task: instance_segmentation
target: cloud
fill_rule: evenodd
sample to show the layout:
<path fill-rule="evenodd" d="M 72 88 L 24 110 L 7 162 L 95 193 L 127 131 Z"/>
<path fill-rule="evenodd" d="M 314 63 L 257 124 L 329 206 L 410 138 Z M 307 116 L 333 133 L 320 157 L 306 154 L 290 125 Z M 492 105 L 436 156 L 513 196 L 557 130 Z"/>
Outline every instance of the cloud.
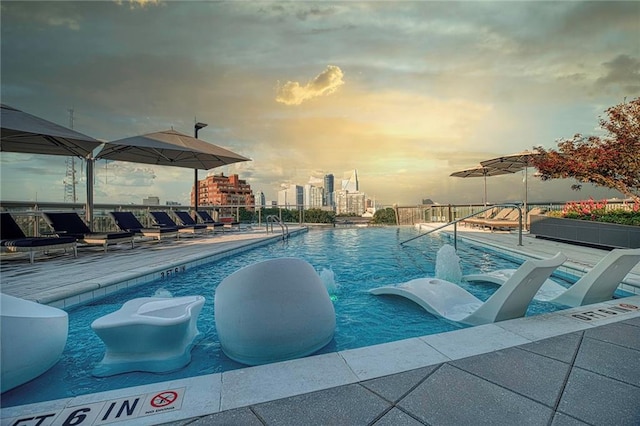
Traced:
<path fill-rule="evenodd" d="M 302 87 L 298 82 L 289 81 L 282 86 L 278 88 L 278 92 L 275 100 L 286 105 L 299 105 L 303 102 L 310 99 L 321 96 L 329 95 L 335 92 L 344 83 L 342 70 L 338 66 L 330 65 L 313 80 Z"/>
<path fill-rule="evenodd" d="M 143 8 L 147 6 L 148 5 L 159 5 L 160 1 L 158 0 L 128 0 L 129 6 L 130 4 L 130 9 L 134 9 L 138 7 Z M 118 5 L 122 5 L 127 1 L 120 0 L 114 0 Z"/>
<path fill-rule="evenodd" d="M 602 77 L 597 80 L 596 84 L 601 86 L 616 85 L 620 85 L 628 92 L 637 92 L 640 88 L 640 60 L 631 57 L 627 55 L 620 55 L 612 60 L 603 64 L 607 71 L 606 76 Z"/>

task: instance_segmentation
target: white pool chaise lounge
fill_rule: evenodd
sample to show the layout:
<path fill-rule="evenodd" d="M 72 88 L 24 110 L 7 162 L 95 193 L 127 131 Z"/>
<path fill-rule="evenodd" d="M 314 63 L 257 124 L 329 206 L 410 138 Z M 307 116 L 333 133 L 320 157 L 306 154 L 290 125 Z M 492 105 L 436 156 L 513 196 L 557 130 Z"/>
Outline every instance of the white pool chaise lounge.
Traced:
<path fill-rule="evenodd" d="M 328 344 L 333 338 L 336 322 L 335 311 L 328 292 L 320 276 L 308 262 L 297 258 L 278 258 L 255 263 L 240 269 L 225 278 L 216 289 L 214 302 L 215 324 L 222 349 L 229 358 L 246 365 L 257 365 L 293 359 L 312 354 Z"/>
<path fill-rule="evenodd" d="M 564 254 L 559 253 L 552 258 L 541 260 L 526 260 L 504 284 L 487 301 L 483 302 L 455 283 L 435 278 L 421 278 L 412 280 L 397 286 L 387 286 L 368 290 L 372 295 L 393 295 L 402 296 L 417 303 L 428 312 L 451 321 L 471 325 L 478 325 L 507 320 L 524 316 L 531 300 L 546 279 L 567 259 Z"/>
<path fill-rule="evenodd" d="M 148 297 L 133 299 L 124 303 L 119 310 L 99 318 L 92 323 L 91 327 L 104 343 L 106 347 L 104 358 L 94 369 L 92 375 L 102 377 L 133 371 L 142 371 L 158 373 L 173 371 L 186 366 L 191 360 L 191 349 L 199 331 L 197 327 L 197 321 L 205 300 L 201 295 L 170 298 Z"/>
<path fill-rule="evenodd" d="M 41 375 L 57 363 L 65 347 L 68 334 L 68 314 L 61 309 L 18 298 L 0 293 L 1 376 L 1 392 L 7 391 L 25 383 Z"/>
<path fill-rule="evenodd" d="M 557 303 L 567 306 L 574 307 L 597 303 L 612 299 L 615 291 L 624 278 L 640 261 L 640 249 L 614 249 L 598 262 L 594 267 L 571 286 L 566 288 L 550 279 L 546 280 L 534 297 L 535 300 Z M 515 273 L 516 269 L 503 269 L 481 274 L 472 274 L 462 277 L 469 282 L 487 282 L 502 285 Z"/>

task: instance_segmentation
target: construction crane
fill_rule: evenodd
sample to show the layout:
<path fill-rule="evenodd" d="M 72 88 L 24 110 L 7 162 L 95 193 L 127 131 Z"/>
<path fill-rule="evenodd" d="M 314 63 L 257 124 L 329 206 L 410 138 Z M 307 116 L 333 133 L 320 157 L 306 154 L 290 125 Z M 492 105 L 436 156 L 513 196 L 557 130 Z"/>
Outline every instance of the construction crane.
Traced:
<path fill-rule="evenodd" d="M 75 162 L 75 157 L 68 157 L 66 160 L 66 173 L 64 181 L 63 179 L 64 189 L 64 202 L 70 202 L 75 203 L 77 202 L 76 185 L 78 182 L 76 177 Z M 68 110 L 70 115 L 70 128 L 73 129 L 74 127 L 74 112 L 73 108 Z"/>

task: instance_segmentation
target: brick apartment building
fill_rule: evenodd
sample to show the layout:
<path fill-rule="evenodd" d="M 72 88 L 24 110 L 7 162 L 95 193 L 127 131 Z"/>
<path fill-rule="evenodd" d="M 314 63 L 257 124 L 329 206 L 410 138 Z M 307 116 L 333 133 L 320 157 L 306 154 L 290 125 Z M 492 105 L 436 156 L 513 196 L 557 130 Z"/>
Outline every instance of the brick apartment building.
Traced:
<path fill-rule="evenodd" d="M 230 176 L 224 176 L 224 174 L 215 174 L 199 181 L 199 189 L 198 206 L 224 206 L 237 205 L 246 206 L 248 210 L 253 210 L 255 203 L 255 198 L 250 186 L 245 180 L 241 180 L 237 174 Z M 192 187 L 190 199 L 193 206 L 194 201 L 194 188 Z"/>

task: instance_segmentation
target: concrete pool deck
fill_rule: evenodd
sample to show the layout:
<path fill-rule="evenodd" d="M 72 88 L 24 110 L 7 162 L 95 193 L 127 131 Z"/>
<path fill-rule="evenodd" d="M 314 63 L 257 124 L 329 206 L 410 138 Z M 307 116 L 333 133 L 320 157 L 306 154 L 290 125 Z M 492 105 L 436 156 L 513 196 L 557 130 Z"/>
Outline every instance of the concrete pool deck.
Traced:
<path fill-rule="evenodd" d="M 640 309 L 640 295 L 589 306 L 401 341 L 216 374 L 2 409 L 2 425 L 59 424 L 99 424 L 109 422 L 137 425 L 159 424 L 294 425 L 302 424 L 363 425 L 394 425 L 529 424 L 535 425 L 634 424 L 640 423 Z M 47 259 L 38 256 L 33 266 L 23 259 L 3 255 L 1 268 L 2 292 L 63 307 L 82 301 L 122 282 L 137 284 L 141 278 L 115 271 L 142 276 L 180 272 L 180 266 L 207 261 L 204 257 L 233 253 L 247 244 L 260 244 L 275 235 L 252 231 L 167 242 L 139 244 L 140 249 L 116 248 L 106 253 L 81 249 L 77 260 L 70 255 Z M 560 250 L 567 254 L 573 267 L 588 269 L 605 255 L 605 251 L 524 237 L 522 246 L 517 246 L 517 234 L 493 233 L 461 228 L 458 236 L 473 239 L 501 250 L 548 258 Z M 640 275 L 640 265 L 629 278 L 633 284 Z"/>

